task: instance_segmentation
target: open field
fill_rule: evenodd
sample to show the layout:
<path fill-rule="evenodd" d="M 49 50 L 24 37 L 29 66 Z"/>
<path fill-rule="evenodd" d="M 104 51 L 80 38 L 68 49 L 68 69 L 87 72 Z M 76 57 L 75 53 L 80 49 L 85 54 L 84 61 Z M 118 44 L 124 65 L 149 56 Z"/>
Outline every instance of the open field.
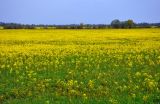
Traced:
<path fill-rule="evenodd" d="M 158 104 L 160 101 L 160 29 L 105 29 L 103 30 L 0 30 L 0 103 L 5 104 L 78 104 L 97 104 L 95 103 L 104 104 Z"/>

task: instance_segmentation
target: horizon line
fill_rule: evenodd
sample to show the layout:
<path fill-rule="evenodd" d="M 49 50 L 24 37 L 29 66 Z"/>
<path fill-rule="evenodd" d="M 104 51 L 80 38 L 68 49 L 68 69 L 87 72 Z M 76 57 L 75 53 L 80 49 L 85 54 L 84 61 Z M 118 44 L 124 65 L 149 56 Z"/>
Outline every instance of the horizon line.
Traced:
<path fill-rule="evenodd" d="M 88 25 L 110 25 L 112 21 L 109 23 L 83 23 L 85 22 L 76 23 L 62 24 L 57 24 L 51 23 L 53 24 L 41 23 L 24 23 L 20 22 L 22 23 L 18 22 L 4 22 L 0 21 L 0 23 L 5 23 L 5 24 L 9 23 L 7 24 L 11 23 L 15 24 L 28 25 L 81 25 L 79 24 Z M 139 24 L 144 23 L 153 24 L 160 23 L 160 22 L 136 22 L 134 21 L 135 24 Z M 115 19 L 114 18 L 114 20 L 115 20 Z M 122 20 L 122 22 L 123 22 L 123 21 Z"/>

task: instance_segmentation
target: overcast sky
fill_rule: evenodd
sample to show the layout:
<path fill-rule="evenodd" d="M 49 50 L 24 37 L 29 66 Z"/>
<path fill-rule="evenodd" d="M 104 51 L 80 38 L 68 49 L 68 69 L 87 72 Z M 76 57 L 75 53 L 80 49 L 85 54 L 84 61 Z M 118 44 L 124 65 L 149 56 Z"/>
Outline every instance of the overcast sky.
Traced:
<path fill-rule="evenodd" d="M 28 24 L 77 24 L 83 22 L 81 23 L 100 24 L 108 24 L 114 19 L 124 20 L 128 19 L 132 19 L 136 22 L 160 22 L 160 0 L 0 0 L 0 21 L 3 22 L 12 22 Z"/>

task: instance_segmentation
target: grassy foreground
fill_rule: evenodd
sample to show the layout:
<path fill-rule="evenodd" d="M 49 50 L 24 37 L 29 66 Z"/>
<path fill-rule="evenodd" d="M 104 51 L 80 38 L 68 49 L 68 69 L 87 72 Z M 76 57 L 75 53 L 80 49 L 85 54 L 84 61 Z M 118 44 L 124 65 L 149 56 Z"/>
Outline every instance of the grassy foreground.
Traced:
<path fill-rule="evenodd" d="M 73 104 L 97 104 L 95 103 L 104 104 L 158 104 L 160 101 L 160 29 L 137 29 L 119 30 L 110 29 L 106 30 L 0 30 L 0 104 Z"/>

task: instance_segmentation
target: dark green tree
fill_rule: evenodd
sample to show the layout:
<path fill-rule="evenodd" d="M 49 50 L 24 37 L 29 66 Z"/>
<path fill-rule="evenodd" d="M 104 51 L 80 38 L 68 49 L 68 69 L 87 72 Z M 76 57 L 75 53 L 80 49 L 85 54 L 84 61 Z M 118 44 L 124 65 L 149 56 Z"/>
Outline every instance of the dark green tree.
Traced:
<path fill-rule="evenodd" d="M 120 26 L 121 22 L 117 19 L 113 20 L 111 23 L 111 27 L 114 28 L 120 28 Z"/>

